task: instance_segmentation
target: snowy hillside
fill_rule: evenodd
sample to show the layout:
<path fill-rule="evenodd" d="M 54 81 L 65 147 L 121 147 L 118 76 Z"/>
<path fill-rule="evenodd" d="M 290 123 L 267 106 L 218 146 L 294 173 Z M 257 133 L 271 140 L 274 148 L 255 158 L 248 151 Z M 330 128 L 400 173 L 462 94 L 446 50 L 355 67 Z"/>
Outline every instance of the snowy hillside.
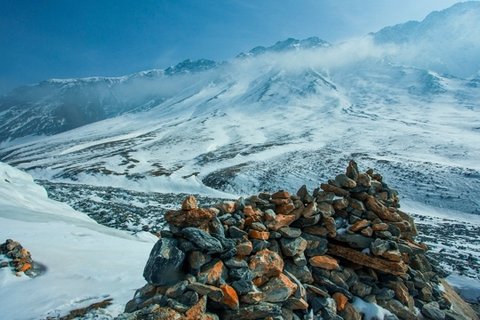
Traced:
<path fill-rule="evenodd" d="M 7 268 L 0 268 L 0 307 L 2 319 L 43 319 L 49 316 L 64 316 L 71 310 L 87 306 L 106 299 L 113 299 L 113 304 L 104 311 L 105 316 L 118 314 L 123 311 L 123 305 L 132 297 L 134 292 L 144 281 L 141 276 L 144 264 L 155 239 L 152 235 L 141 233 L 136 237 L 120 231 L 101 226 L 83 214 L 76 211 L 64 204 L 48 199 L 43 188 L 35 184 L 31 176 L 0 162 L 0 229 L 1 242 L 8 238 L 20 241 L 32 254 L 33 260 L 47 268 L 45 272 L 36 278 L 30 278 L 25 275 L 17 277 Z"/>
<path fill-rule="evenodd" d="M 15 91 L 4 99 L 0 111 L 0 160 L 27 171 L 47 185 L 52 196 L 65 199 L 64 193 L 80 194 L 81 198 L 67 197 L 68 202 L 95 215 L 98 208 L 117 208 L 124 206 L 127 198 L 156 191 L 169 200 L 171 194 L 192 193 L 213 197 L 235 198 L 242 195 L 285 188 L 295 192 L 305 182 L 310 190 L 344 168 L 349 159 L 354 159 L 363 167 L 373 167 L 382 172 L 407 200 L 439 208 L 480 215 L 480 144 L 480 77 L 480 42 L 478 38 L 480 7 L 478 2 L 466 2 L 430 15 L 422 22 L 412 22 L 388 28 L 362 38 L 330 45 L 317 38 L 281 41 L 269 47 L 259 47 L 220 64 L 209 60 L 186 61 L 165 70 L 148 71 L 125 77 L 52 80 Z M 157 207 L 133 201 L 134 207 L 124 220 L 145 208 Z M 71 118 L 83 122 L 67 126 Z M 75 104 L 65 103 L 71 95 L 75 98 Z M 58 116 L 65 108 L 69 117 Z M 107 213 L 116 217 L 115 209 Z M 115 189 L 115 198 L 108 193 Z"/>

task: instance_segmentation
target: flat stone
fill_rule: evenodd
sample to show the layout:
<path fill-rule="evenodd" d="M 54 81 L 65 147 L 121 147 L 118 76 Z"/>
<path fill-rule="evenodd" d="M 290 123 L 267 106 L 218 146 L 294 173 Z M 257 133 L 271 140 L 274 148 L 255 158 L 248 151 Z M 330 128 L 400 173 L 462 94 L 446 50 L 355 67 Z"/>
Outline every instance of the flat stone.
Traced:
<path fill-rule="evenodd" d="M 278 230 L 278 231 L 283 237 L 290 238 L 296 238 L 301 236 L 302 232 L 302 230 L 298 228 L 288 227 L 284 227 Z"/>
<path fill-rule="evenodd" d="M 245 260 L 238 258 L 232 257 L 234 258 L 229 259 L 224 261 L 225 265 L 229 268 L 248 268 L 249 265 L 248 264 Z"/>
<path fill-rule="evenodd" d="M 281 316 L 282 312 L 281 307 L 275 304 L 265 302 L 261 302 L 261 303 L 253 305 L 243 306 L 239 308 L 239 309 L 235 311 L 231 311 L 225 314 L 224 320 L 244 320 L 267 319 L 267 317 L 272 317 L 272 318 Z"/>
<path fill-rule="evenodd" d="M 270 222 L 276 220 L 276 213 L 271 209 L 266 209 L 263 216 L 265 221 Z"/>
<path fill-rule="evenodd" d="M 349 228 L 349 230 L 353 232 L 357 232 L 369 226 L 370 225 L 370 221 L 363 219 L 356 222 L 352 225 Z"/>
<path fill-rule="evenodd" d="M 398 213 L 397 214 L 395 210 L 390 210 L 381 203 L 374 197 L 370 195 L 369 195 L 366 200 L 366 207 L 373 212 L 381 219 L 385 221 L 393 221 L 391 222 L 401 221 L 402 219 Z"/>
<path fill-rule="evenodd" d="M 223 298 L 223 293 L 221 289 L 211 285 L 207 285 L 196 282 L 188 285 L 187 288 L 196 292 L 200 295 L 209 296 L 207 297 L 213 300 L 213 301 L 220 302 Z"/>
<path fill-rule="evenodd" d="M 373 239 L 359 234 L 350 234 L 346 233 L 344 234 L 339 234 L 334 238 L 337 240 L 346 243 L 352 248 L 362 249 L 369 248 L 371 243 L 373 242 Z"/>
<path fill-rule="evenodd" d="M 295 215 L 291 215 L 277 214 L 275 220 L 274 220 L 267 222 L 267 227 L 271 230 L 276 231 L 284 227 L 288 226 L 293 222 L 297 219 L 296 218 Z"/>
<path fill-rule="evenodd" d="M 216 253 L 220 253 L 224 251 L 223 247 L 220 241 L 215 238 L 208 233 L 200 229 L 191 227 L 187 227 L 182 230 L 182 235 L 190 241 L 200 248 L 204 250 L 209 254 Z"/>
<path fill-rule="evenodd" d="M 171 285 L 177 282 L 181 278 L 181 274 L 177 271 L 182 269 L 182 266 L 185 258 L 185 254 L 181 250 L 177 248 L 177 241 L 169 238 L 164 238 L 157 241 L 151 252 L 143 273 L 145 280 L 149 283 L 156 285 Z"/>
<path fill-rule="evenodd" d="M 316 267 L 328 270 L 334 270 L 339 268 L 339 265 L 337 260 L 329 256 L 325 255 L 321 256 L 315 256 L 310 258 L 309 260 L 309 264 L 314 267 Z"/>
<path fill-rule="evenodd" d="M 371 257 L 353 249 L 333 244 L 329 244 L 328 248 L 328 252 L 332 255 L 340 257 L 360 265 L 372 268 L 383 272 L 388 273 L 395 275 L 404 275 L 407 271 L 408 267 L 403 261 L 397 262 L 390 261 L 378 258 Z"/>
<path fill-rule="evenodd" d="M 259 231 L 252 229 L 250 229 L 248 233 L 249 238 L 253 239 L 262 240 L 268 240 L 270 235 L 270 233 L 266 231 Z"/>
<path fill-rule="evenodd" d="M 349 192 L 341 188 L 330 184 L 326 184 L 322 183 L 320 186 L 322 190 L 323 190 L 326 192 L 335 194 L 336 196 L 343 197 L 347 197 L 349 194 Z"/>

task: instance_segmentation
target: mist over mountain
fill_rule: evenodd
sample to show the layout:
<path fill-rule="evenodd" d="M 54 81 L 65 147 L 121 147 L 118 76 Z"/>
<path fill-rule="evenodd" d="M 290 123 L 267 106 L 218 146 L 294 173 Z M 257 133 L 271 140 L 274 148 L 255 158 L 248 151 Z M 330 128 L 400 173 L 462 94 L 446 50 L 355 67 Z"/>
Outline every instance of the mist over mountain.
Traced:
<path fill-rule="evenodd" d="M 0 120 L 1 160 L 30 171 L 35 177 L 43 179 L 164 192 L 189 192 L 223 194 L 242 194 L 288 186 L 294 188 L 305 181 L 318 181 L 313 176 L 326 177 L 334 173 L 322 171 L 325 161 L 336 162 L 341 169 L 346 159 L 353 157 L 387 172 L 401 170 L 401 181 L 393 181 L 409 199 L 476 213 L 480 213 L 480 203 L 469 191 L 472 186 L 480 187 L 478 179 L 469 179 L 479 175 L 478 159 L 480 150 L 477 144 L 480 126 L 478 117 L 480 49 L 478 35 L 480 7 L 478 2 L 466 2 L 429 15 L 424 20 L 385 28 L 376 33 L 337 44 L 330 44 L 316 37 L 303 40 L 288 39 L 267 47 L 257 47 L 225 62 L 187 60 L 166 69 L 145 71 L 122 77 L 100 77 L 77 79 L 54 79 L 17 89 L 0 99 Z M 420 191 L 406 187 L 412 178 Z M 438 188 L 436 197 L 425 196 Z"/>

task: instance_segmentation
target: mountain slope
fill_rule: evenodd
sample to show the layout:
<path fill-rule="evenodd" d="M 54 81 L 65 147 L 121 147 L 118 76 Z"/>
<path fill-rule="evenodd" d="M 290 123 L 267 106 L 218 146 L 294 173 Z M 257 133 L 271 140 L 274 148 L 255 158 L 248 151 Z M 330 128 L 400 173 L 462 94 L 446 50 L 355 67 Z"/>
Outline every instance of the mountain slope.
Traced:
<path fill-rule="evenodd" d="M 465 46 L 464 50 L 451 57 L 452 62 L 475 59 L 468 74 L 478 75 L 470 79 L 424 66 L 423 56 L 442 57 L 443 52 L 434 46 L 438 37 L 448 25 L 465 16 L 476 16 L 480 10 L 477 2 L 460 4 L 413 24 L 424 32 L 410 32 L 411 23 L 386 29 L 374 35 L 334 45 L 328 45 L 318 39 L 295 40 L 289 39 L 220 64 L 204 60 L 197 62 L 187 61 L 165 71 L 144 72 L 112 81 L 111 90 L 118 90 L 127 101 L 145 101 L 140 108 L 121 108 L 116 104 L 109 105 L 113 117 L 48 137 L 39 137 L 29 142 L 14 140 L 1 143 L 0 159 L 30 172 L 37 178 L 56 182 L 75 183 L 159 192 L 197 193 L 215 196 L 229 196 L 288 187 L 294 190 L 306 182 L 309 188 L 315 188 L 318 177 L 325 178 L 342 168 L 347 159 L 354 158 L 365 166 L 377 167 L 387 174 L 394 176 L 402 194 L 412 200 L 471 213 L 480 213 L 479 188 L 480 129 L 478 71 L 475 63 L 480 63 L 480 55 L 473 55 L 480 49 L 480 42 L 472 43 L 470 38 L 458 37 L 456 33 L 445 33 L 444 40 L 451 42 L 451 48 Z M 19 132 L 23 132 L 22 121 L 8 115 L 8 109 L 0 114 Z M 478 28 L 480 20 L 472 19 L 462 25 L 467 33 Z M 432 45 L 411 52 L 407 59 L 400 54 L 418 43 Z M 84 80 L 65 80 L 60 86 L 76 87 Z M 40 116 L 51 119 L 48 112 Z"/>

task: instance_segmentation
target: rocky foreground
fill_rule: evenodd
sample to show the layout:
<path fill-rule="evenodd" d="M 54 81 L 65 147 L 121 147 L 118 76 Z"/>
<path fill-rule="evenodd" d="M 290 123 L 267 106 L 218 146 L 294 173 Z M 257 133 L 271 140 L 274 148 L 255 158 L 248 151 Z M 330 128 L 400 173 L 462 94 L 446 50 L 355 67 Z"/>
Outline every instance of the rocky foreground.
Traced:
<path fill-rule="evenodd" d="M 199 208 L 194 197 L 187 197 L 178 211 L 169 211 L 165 217 L 169 226 L 169 231 L 162 231 L 161 238 L 153 248 L 144 271 L 144 276 L 148 283 L 137 292 L 118 319 L 361 319 L 478 319 L 473 310 L 458 297 L 441 278 L 442 274 L 426 256 L 427 246 L 414 240 L 417 232 L 413 218 L 399 210 L 399 195 L 384 183 L 381 175 L 370 170 L 361 174 L 352 160 L 346 171 L 310 194 L 304 186 L 294 195 L 281 191 L 271 194 L 264 193 L 234 202 L 225 202 L 210 208 Z"/>

